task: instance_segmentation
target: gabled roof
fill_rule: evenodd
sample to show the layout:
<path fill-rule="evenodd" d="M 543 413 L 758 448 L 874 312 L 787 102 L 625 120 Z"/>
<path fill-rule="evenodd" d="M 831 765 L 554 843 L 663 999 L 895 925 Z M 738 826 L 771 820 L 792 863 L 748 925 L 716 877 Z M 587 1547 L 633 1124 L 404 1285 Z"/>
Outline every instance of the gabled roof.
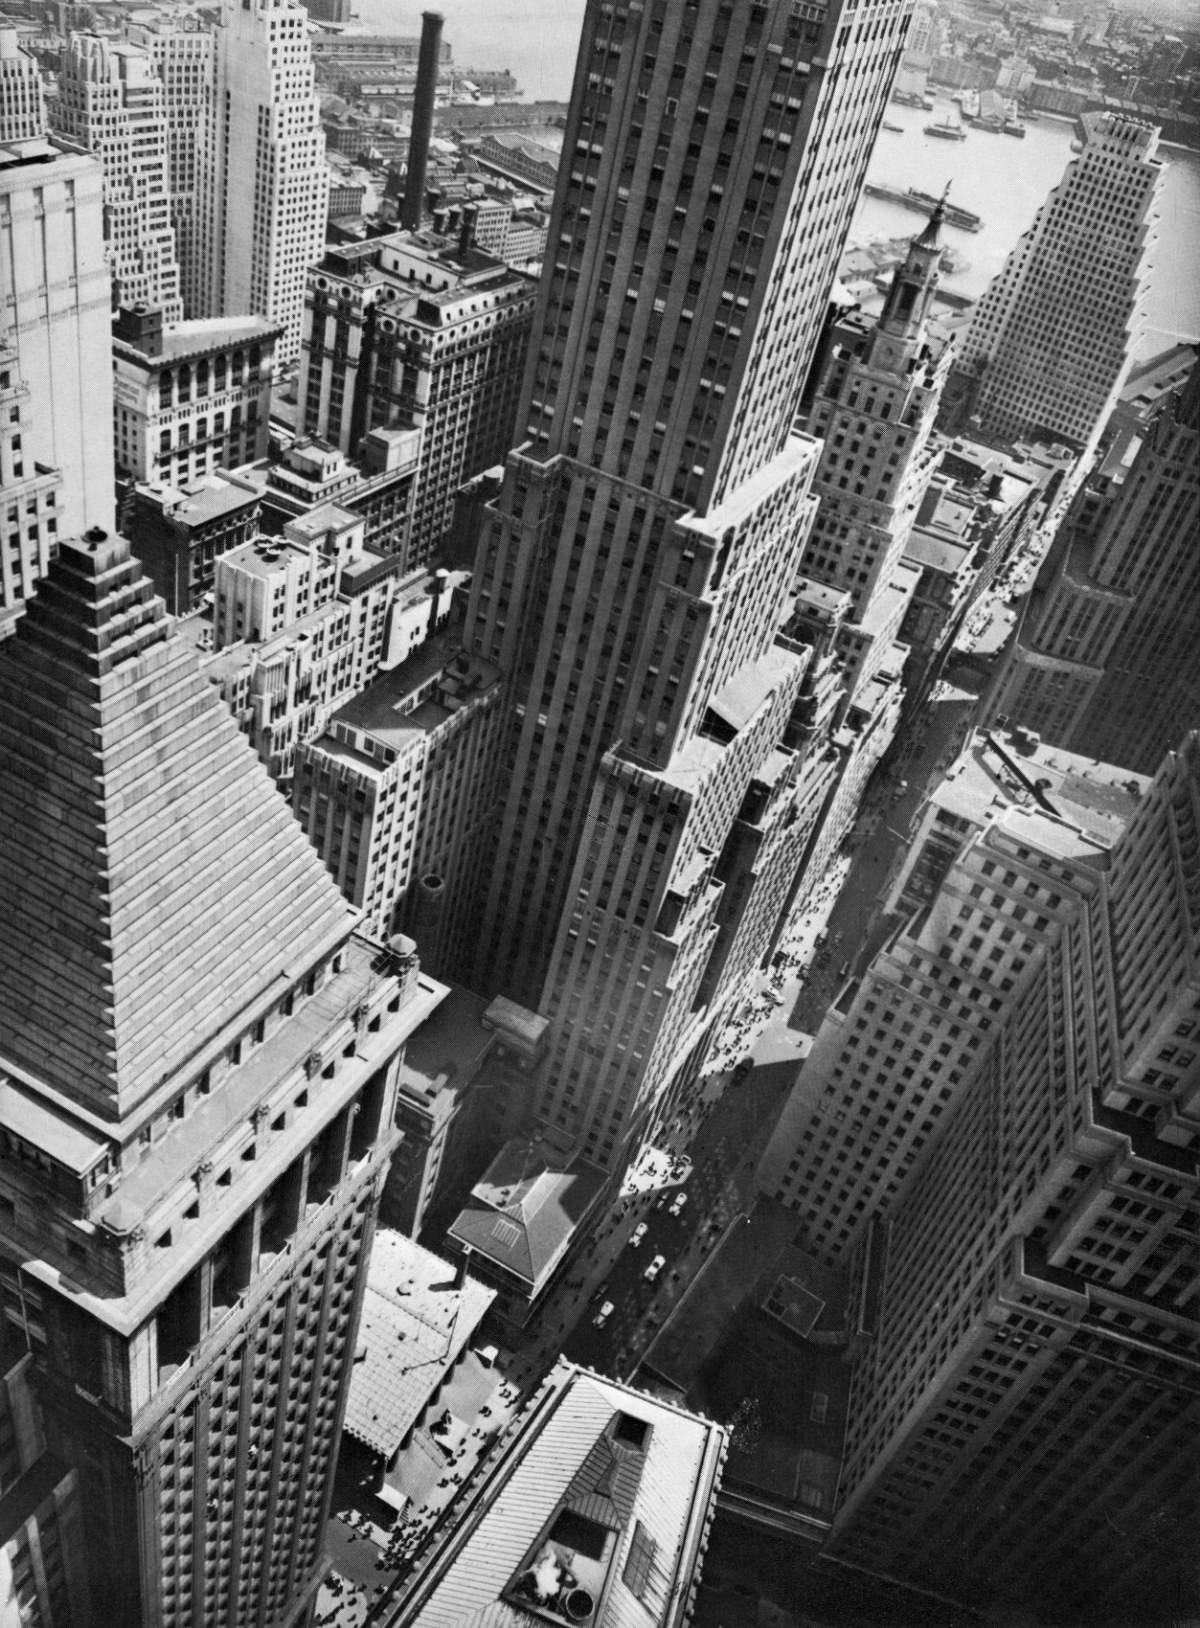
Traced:
<path fill-rule="evenodd" d="M 116 1118 L 171 1076 L 275 981 L 282 990 L 352 928 L 355 919 L 214 688 L 200 675 L 195 651 L 178 635 L 126 540 L 96 532 L 63 546 L 11 637 L 0 645 L 0 1030 L 0 1057 L 107 1117 Z"/>

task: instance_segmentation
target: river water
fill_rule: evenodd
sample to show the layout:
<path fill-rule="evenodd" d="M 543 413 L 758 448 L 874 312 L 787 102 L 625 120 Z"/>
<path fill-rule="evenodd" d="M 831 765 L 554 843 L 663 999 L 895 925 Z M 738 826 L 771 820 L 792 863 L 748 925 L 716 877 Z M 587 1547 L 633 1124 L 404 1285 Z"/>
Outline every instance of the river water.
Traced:
<path fill-rule="evenodd" d="M 961 143 L 924 136 L 924 126 L 952 111 L 950 100 L 939 96 L 934 114 L 890 103 L 885 117 L 902 132 L 881 131 L 868 174 L 876 182 L 940 193 L 949 180 L 952 200 L 983 217 L 979 233 L 948 232 L 948 239 L 969 263 L 963 271 L 943 279 L 947 287 L 973 298 L 983 291 L 1065 167 L 1075 133 L 1072 122 L 1046 117 L 1028 125 L 1024 140 L 972 129 Z M 565 100 L 569 96 L 583 9 L 582 0 L 426 0 L 444 13 L 446 38 L 458 66 L 512 71 L 527 99 Z M 1181 338 L 1200 338 L 1200 180 L 1200 153 L 1163 146 L 1159 152 L 1167 163 L 1158 243 L 1154 252 L 1148 305 L 1150 324 L 1140 349 L 1147 355 Z M 852 226 L 850 242 L 913 235 L 920 227 L 920 217 L 887 202 L 864 196 Z M 421 0 L 357 0 L 357 27 L 414 36 L 420 32 Z"/>

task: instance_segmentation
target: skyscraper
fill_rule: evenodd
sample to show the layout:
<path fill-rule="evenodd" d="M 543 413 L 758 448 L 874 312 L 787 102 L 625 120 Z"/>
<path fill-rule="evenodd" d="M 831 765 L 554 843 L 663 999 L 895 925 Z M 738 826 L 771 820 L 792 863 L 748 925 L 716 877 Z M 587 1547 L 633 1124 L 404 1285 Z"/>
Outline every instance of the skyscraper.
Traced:
<path fill-rule="evenodd" d="M 797 761 L 787 734 L 810 654 L 782 638 L 813 503 L 808 491 L 819 448 L 792 427 L 838 257 L 907 26 L 908 0 L 889 0 L 871 11 L 709 0 L 630 11 L 593 0 L 586 12 L 525 397 L 528 442 L 509 456 L 501 491 L 486 508 L 466 631 L 467 650 L 496 663 L 509 681 L 511 741 L 480 939 L 479 975 L 550 1016 L 555 1032 L 538 1111 L 575 1133 L 589 1154 L 609 1164 L 667 1091 L 698 1067 L 714 1016 L 733 999 L 769 945 L 805 840 L 796 812 Z"/>
<path fill-rule="evenodd" d="M 0 498 L 8 517 L 5 545 L 0 561 L 0 628 L 10 618 L 6 614 L 23 604 L 46 569 L 57 541 L 61 496 L 61 480 L 57 473 L 38 463 L 25 448 L 28 420 L 29 393 L 21 380 L 16 353 L 0 344 Z"/>
<path fill-rule="evenodd" d="M 1195 364 L 1184 387 L 1161 404 L 1122 483 L 1111 486 L 1097 505 L 1086 487 L 1065 518 L 1045 564 L 1048 583 L 1040 584 L 1005 674 L 990 703 L 992 713 L 1006 713 L 1049 740 L 1144 773 L 1150 772 L 1181 728 L 1200 725 L 1200 677 L 1195 654 L 1200 646 L 1200 480 L 1200 365 Z"/>
<path fill-rule="evenodd" d="M 387 1168 L 397 1072 L 406 1036 L 438 999 L 405 940 L 386 946 L 359 938 L 349 911 L 122 540 L 96 531 L 64 544 L 0 655 L 0 1134 L 0 1309 L 33 1360 L 47 1443 L 57 1462 L 75 1468 L 92 1574 L 88 1594 L 96 1621 L 131 1628 L 288 1628 L 304 1620 L 323 1572 L 322 1542 L 362 1284 L 380 1186 Z"/>
<path fill-rule="evenodd" d="M 208 113 L 199 133 L 197 254 L 202 268 L 196 290 L 197 318 L 257 314 L 283 325 L 285 332 L 277 350 L 281 361 L 295 357 L 301 345 L 306 270 L 323 252 L 328 180 L 305 8 L 295 0 L 222 0 Z"/>
<path fill-rule="evenodd" d="M 760 1165 L 761 1186 L 802 1213 L 804 1247 L 828 1263 L 841 1262 L 856 1247 L 868 1222 L 888 1206 L 971 1080 L 973 1063 L 1029 985 L 1065 920 L 1097 886 L 1097 875 L 1138 804 L 1144 785 L 1122 770 L 1038 745 L 1022 732 L 974 738 L 923 807 L 903 865 L 884 907 L 893 917 L 893 929 L 867 966 L 857 969 L 826 1013 Z"/>
<path fill-rule="evenodd" d="M 62 54 L 52 115 L 56 131 L 95 154 L 103 166 L 105 239 L 116 305 L 147 304 L 160 307 L 167 323 L 182 318 L 180 278 L 170 200 L 164 88 L 151 57 L 136 45 L 95 34 L 72 33 Z"/>
<path fill-rule="evenodd" d="M 1148 267 L 1155 236 L 1163 164 L 1156 156 L 1158 130 L 1117 113 L 1096 111 L 1080 117 L 1082 145 L 976 307 L 961 348 L 955 396 L 957 413 L 977 420 L 984 433 L 1009 441 L 1031 436 L 1059 439 L 1081 450 L 1092 447 L 1116 401 L 1144 322 Z"/>
<path fill-rule="evenodd" d="M 901 559 L 936 460 L 928 445 L 950 358 L 948 346 L 932 344 L 929 321 L 938 280 L 943 212 L 939 205 L 895 272 L 882 311 L 875 322 L 858 321 L 856 337 L 835 342 L 824 364 L 806 427 L 825 444 L 813 489 L 821 501 L 801 567 L 806 574 L 850 593 L 854 620 L 860 623 Z"/>
<path fill-rule="evenodd" d="M 112 441 L 96 428 L 112 422 L 112 384 L 110 280 L 105 258 L 102 219 L 102 170 L 96 157 L 41 135 L 0 149 L 0 211 L 8 217 L 0 240 L 0 289 L 4 290 L 6 339 L 16 356 L 16 370 L 29 394 L 19 447 L 29 468 L 34 461 L 61 473 L 63 484 L 58 498 L 58 531 L 65 538 L 95 524 L 111 525 L 114 509 Z"/>
<path fill-rule="evenodd" d="M 41 77 L 36 60 L 19 49 L 19 35 L 14 28 L 0 28 L 0 143 L 4 144 L 33 138 L 44 134 L 46 126 L 45 106 Z"/>
<path fill-rule="evenodd" d="M 988 1042 L 972 1080 L 892 1212 L 876 1340 L 854 1369 L 833 1552 L 986 1607 L 1033 1609 L 1043 1621 L 1145 1622 L 1193 1616 L 1198 1605 L 1194 1561 L 1200 1392 L 1198 1101 L 1200 1094 L 1200 740 L 1194 734 L 1167 758 L 1097 880 L 1100 886 L 1070 914 L 1033 980 Z"/>
<path fill-rule="evenodd" d="M 203 241 L 199 219 L 198 134 L 209 113 L 215 41 L 213 32 L 185 16 L 179 23 L 160 18 L 125 22 L 126 36 L 149 54 L 156 66 L 164 88 L 169 191 L 185 317 L 199 315 L 205 281 L 201 257 Z"/>

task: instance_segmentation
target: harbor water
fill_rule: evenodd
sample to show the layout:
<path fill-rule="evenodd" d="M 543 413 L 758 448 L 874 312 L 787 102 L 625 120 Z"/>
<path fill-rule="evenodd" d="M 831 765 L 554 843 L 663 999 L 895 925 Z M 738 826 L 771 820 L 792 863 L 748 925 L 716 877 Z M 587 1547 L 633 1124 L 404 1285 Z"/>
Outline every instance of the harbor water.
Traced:
<path fill-rule="evenodd" d="M 926 137 L 923 127 L 957 113 L 947 94 L 935 93 L 934 112 L 890 103 L 884 117 L 900 131 L 881 130 L 867 177 L 871 182 L 939 194 L 950 181 L 952 201 L 982 217 L 978 233 L 950 231 L 947 238 L 969 264 L 943 280 L 949 289 L 975 299 L 985 288 L 1069 160 L 1074 123 L 1045 116 L 1027 125 L 1024 139 L 972 128 L 963 142 Z M 458 66 L 510 70 L 527 99 L 565 100 L 570 92 L 583 9 L 582 0 L 444 0 L 445 35 Z M 1164 146 L 1159 150 L 1167 165 L 1159 237 L 1154 253 L 1149 300 L 1149 327 L 1140 348 L 1147 355 L 1180 339 L 1200 337 L 1200 281 L 1194 270 L 1200 259 L 1200 152 Z M 884 200 L 863 196 L 851 230 L 850 242 L 910 236 L 920 229 L 920 216 Z M 420 30 L 421 0 L 357 0 L 356 28 L 416 36 Z"/>

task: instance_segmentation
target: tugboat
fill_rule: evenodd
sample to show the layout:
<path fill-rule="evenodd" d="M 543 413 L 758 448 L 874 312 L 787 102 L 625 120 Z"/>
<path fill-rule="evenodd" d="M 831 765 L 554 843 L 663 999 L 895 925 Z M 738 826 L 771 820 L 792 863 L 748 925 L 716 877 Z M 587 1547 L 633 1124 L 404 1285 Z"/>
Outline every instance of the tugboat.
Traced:
<path fill-rule="evenodd" d="M 900 125 L 886 121 L 882 121 L 882 129 L 892 133 L 903 133 L 904 127 Z"/>

